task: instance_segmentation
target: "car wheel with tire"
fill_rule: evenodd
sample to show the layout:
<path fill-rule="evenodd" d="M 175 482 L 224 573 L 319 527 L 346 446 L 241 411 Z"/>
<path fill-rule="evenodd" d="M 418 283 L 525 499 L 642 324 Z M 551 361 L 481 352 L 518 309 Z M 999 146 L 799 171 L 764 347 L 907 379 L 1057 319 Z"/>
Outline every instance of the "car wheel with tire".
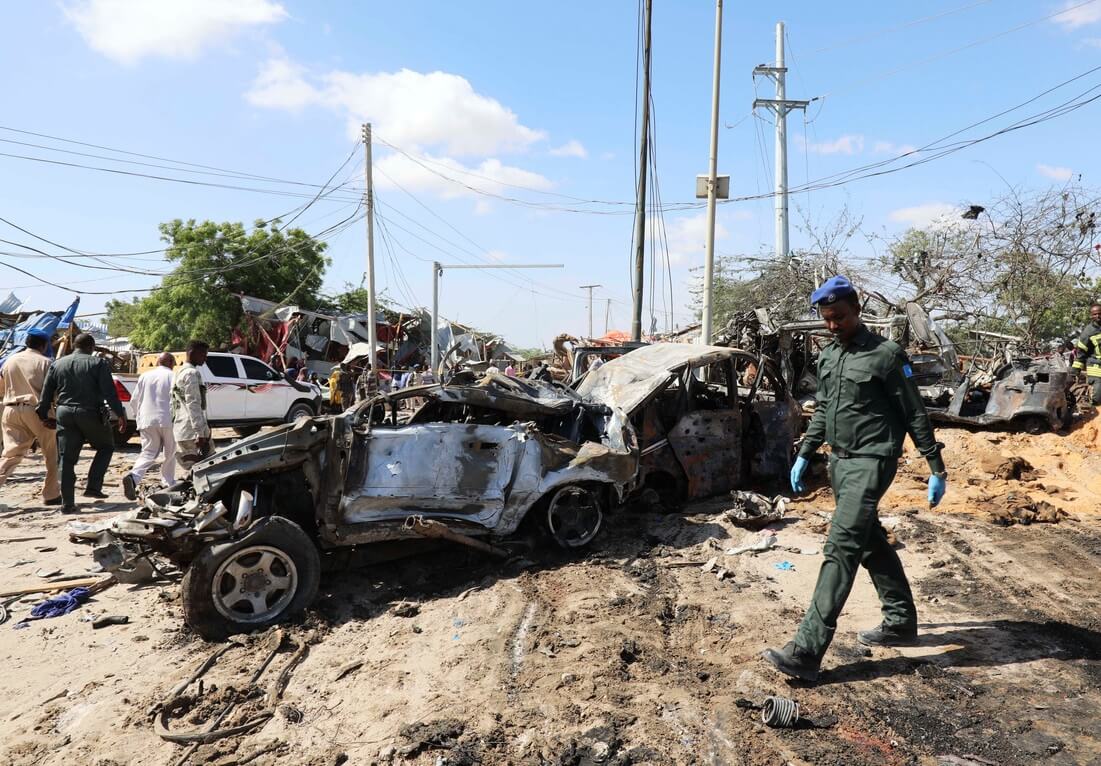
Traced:
<path fill-rule="evenodd" d="M 258 630 L 299 615 L 316 597 L 320 579 L 320 557 L 316 545 L 296 523 L 281 517 L 269 517 L 259 521 L 239 540 L 209 545 L 198 554 L 184 575 L 181 586 L 184 617 L 188 625 L 206 640 L 221 640 L 233 634 Z"/>
<path fill-rule="evenodd" d="M 290 407 L 284 421 L 288 423 L 293 423 L 302 417 L 313 417 L 315 413 L 312 405 L 306 402 L 296 402 Z"/>
<path fill-rule="evenodd" d="M 566 549 L 573 549 L 585 546 L 596 536 L 602 523 L 602 503 L 599 492 L 584 486 L 569 485 L 555 491 L 547 504 L 545 520 L 548 532 L 558 545 Z"/>

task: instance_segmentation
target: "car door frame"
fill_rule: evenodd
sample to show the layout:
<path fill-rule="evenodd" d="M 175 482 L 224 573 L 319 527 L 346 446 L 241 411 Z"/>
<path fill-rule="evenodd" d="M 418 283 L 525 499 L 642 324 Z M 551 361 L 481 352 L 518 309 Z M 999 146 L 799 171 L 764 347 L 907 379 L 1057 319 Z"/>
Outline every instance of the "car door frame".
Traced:
<path fill-rule="evenodd" d="M 208 355 L 207 361 L 199 370 L 207 389 L 207 407 L 208 421 L 212 427 L 229 426 L 244 422 L 245 402 L 246 391 L 242 367 L 235 355 L 229 354 L 212 353 Z M 232 362 L 238 377 L 233 379 L 218 375 L 209 367 L 210 358 L 228 359 Z"/>
<path fill-rule="evenodd" d="M 255 357 L 238 354 L 237 358 L 246 389 L 244 417 L 251 421 L 281 421 L 289 410 L 295 390 L 287 380 L 269 365 Z M 245 360 L 250 360 L 264 366 L 270 376 L 262 380 L 249 377 L 245 372 Z"/>

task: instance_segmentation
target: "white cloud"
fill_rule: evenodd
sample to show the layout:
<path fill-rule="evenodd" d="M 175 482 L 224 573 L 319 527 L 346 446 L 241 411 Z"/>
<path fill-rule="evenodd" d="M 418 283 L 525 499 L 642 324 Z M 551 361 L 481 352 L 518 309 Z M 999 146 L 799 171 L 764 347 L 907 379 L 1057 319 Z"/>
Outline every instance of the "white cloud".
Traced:
<path fill-rule="evenodd" d="M 1063 182 L 1069 181 L 1073 175 L 1072 169 L 1058 166 L 1052 166 L 1040 163 L 1036 165 L 1037 172 L 1050 179 Z"/>
<path fill-rule="evenodd" d="M 278 23 L 288 17 L 288 13 L 280 3 L 264 0 L 78 0 L 62 8 L 68 21 L 73 24 L 89 46 L 106 57 L 124 64 L 133 64 L 148 56 L 182 59 L 193 58 L 205 47 L 221 43 L 247 28 Z"/>
<path fill-rule="evenodd" d="M 420 151 L 435 149 L 452 156 L 487 156 L 500 152 L 521 151 L 545 137 L 545 133 L 522 125 L 516 114 L 496 100 L 476 92 L 468 80 L 460 76 L 440 71 L 425 73 L 404 69 L 390 73 L 355 73 L 333 70 L 311 80 L 303 68 L 284 58 L 277 58 L 266 62 L 245 97 L 255 106 L 295 110 L 308 106 L 321 106 L 342 114 L 349 120 L 349 132 L 358 136 L 360 123 L 371 122 L 380 138 L 405 148 Z"/>
<path fill-rule="evenodd" d="M 1053 18 L 1054 22 L 1059 23 L 1069 30 L 1096 23 L 1101 21 L 1101 5 L 1095 3 L 1084 4 L 1079 0 L 1067 0 L 1064 4 L 1066 10 Z"/>
<path fill-rule="evenodd" d="M 826 155 L 838 154 L 851 155 L 862 153 L 864 146 L 864 136 L 859 134 L 845 134 L 835 140 L 818 143 L 808 143 L 807 148 L 814 153 Z"/>
<path fill-rule="evenodd" d="M 1097 48 L 1101 48 L 1101 38 L 1087 38 L 1082 41 L 1086 46 Z"/>
<path fill-rule="evenodd" d="M 896 144 L 892 142 L 880 140 L 875 143 L 872 152 L 878 154 L 887 154 L 898 156 L 914 152 L 918 149 L 914 146 L 909 144 Z"/>
<path fill-rule="evenodd" d="M 556 157 L 571 157 L 584 159 L 588 157 L 588 152 L 580 141 L 576 140 L 571 140 L 561 146 L 553 148 L 549 151 L 549 154 Z"/>
<path fill-rule="evenodd" d="M 427 192 L 444 199 L 477 198 L 476 213 L 487 213 L 493 200 L 467 187 L 472 187 L 490 194 L 513 195 L 518 191 L 511 186 L 519 186 L 539 190 L 550 190 L 554 184 L 542 175 L 516 167 L 505 165 L 493 157 L 473 166 L 468 166 L 452 158 L 425 155 L 415 160 L 403 154 L 390 153 L 374 160 L 376 186 L 383 188 L 399 186 L 409 191 Z"/>
<path fill-rule="evenodd" d="M 896 223 L 902 223 L 915 228 L 922 228 L 953 225 L 960 214 L 959 206 L 937 201 L 914 206 L 895 210 L 888 215 L 889 220 Z"/>
<path fill-rule="evenodd" d="M 265 63 L 246 96 L 249 102 L 257 106 L 289 110 L 299 110 L 308 105 L 315 105 L 319 103 L 319 93 L 306 81 L 304 69 L 286 58 L 272 58 Z"/>
<path fill-rule="evenodd" d="M 707 223 L 706 211 L 699 214 L 674 218 L 665 216 L 665 238 L 668 242 L 670 263 L 673 265 L 692 264 L 702 261 L 706 249 Z M 660 228 L 655 217 L 647 220 L 647 238 L 660 237 Z M 715 229 L 715 242 L 726 239 L 730 233 L 720 220 L 716 220 Z"/>

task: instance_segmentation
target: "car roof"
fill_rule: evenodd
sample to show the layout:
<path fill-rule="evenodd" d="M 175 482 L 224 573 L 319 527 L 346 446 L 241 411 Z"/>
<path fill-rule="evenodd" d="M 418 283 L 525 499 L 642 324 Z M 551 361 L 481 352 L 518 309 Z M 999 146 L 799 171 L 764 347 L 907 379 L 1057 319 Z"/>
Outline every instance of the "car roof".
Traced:
<path fill-rule="evenodd" d="M 585 399 L 620 408 L 629 413 L 647 399 L 670 379 L 687 367 L 695 368 L 738 355 L 738 350 L 724 347 L 675 343 L 658 343 L 638 348 L 606 363 L 597 369 L 589 371 L 578 387 L 577 392 Z"/>

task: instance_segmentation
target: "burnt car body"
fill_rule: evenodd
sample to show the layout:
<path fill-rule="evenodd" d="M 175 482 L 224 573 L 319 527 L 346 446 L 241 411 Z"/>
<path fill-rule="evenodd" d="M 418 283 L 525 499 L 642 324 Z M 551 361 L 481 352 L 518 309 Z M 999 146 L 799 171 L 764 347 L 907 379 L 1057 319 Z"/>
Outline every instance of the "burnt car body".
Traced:
<path fill-rule="evenodd" d="M 1069 426 L 1073 415 L 1073 401 L 1066 393 L 1074 377 L 1069 368 L 1058 360 L 1019 358 L 996 369 L 989 385 L 975 385 L 969 377 L 953 387 L 936 384 L 919 387 L 931 419 L 942 422 L 989 427 L 1000 426 L 1023 430 L 1033 434 L 1061 430 Z"/>
<path fill-rule="evenodd" d="M 910 302 L 902 312 L 885 317 L 866 317 L 865 323 L 871 331 L 895 341 L 909 350 L 912 374 L 932 421 L 987 428 L 1005 428 L 1036 433 L 1068 427 L 1073 416 L 1074 402 L 1067 392 L 1073 376 L 1061 357 L 1022 357 L 1012 354 L 1018 337 L 971 330 L 975 347 L 984 344 L 990 350 L 989 357 L 972 356 L 960 358 L 955 345 L 919 305 Z M 767 346 L 783 375 L 809 413 L 812 409 L 816 387 L 815 368 L 818 350 L 833 339 L 821 320 L 803 320 L 784 324 L 760 336 L 759 344 Z"/>
<path fill-rule="evenodd" d="M 660 343 L 640 349 L 589 373 L 578 390 L 494 374 L 466 382 L 417 387 L 375 397 L 338 416 L 307 417 L 236 442 L 195 465 L 187 482 L 143 498 L 145 508 L 116 520 L 98 542 L 97 560 L 108 569 L 124 570 L 136 549 L 162 554 L 184 569 L 184 618 L 206 638 L 271 624 L 304 608 L 317 593 L 319 551 L 422 539 L 426 529 L 446 530 L 443 536 L 485 546 L 475 538 L 498 540 L 511 536 L 529 519 L 566 548 L 585 546 L 598 532 L 604 510 L 620 504 L 633 491 L 660 481 L 688 499 L 724 491 L 756 477 L 780 476 L 788 470 L 799 412 L 774 372 L 758 371 L 742 386 L 753 357 L 731 349 Z M 423 402 L 405 422 L 399 405 L 408 398 Z"/>

